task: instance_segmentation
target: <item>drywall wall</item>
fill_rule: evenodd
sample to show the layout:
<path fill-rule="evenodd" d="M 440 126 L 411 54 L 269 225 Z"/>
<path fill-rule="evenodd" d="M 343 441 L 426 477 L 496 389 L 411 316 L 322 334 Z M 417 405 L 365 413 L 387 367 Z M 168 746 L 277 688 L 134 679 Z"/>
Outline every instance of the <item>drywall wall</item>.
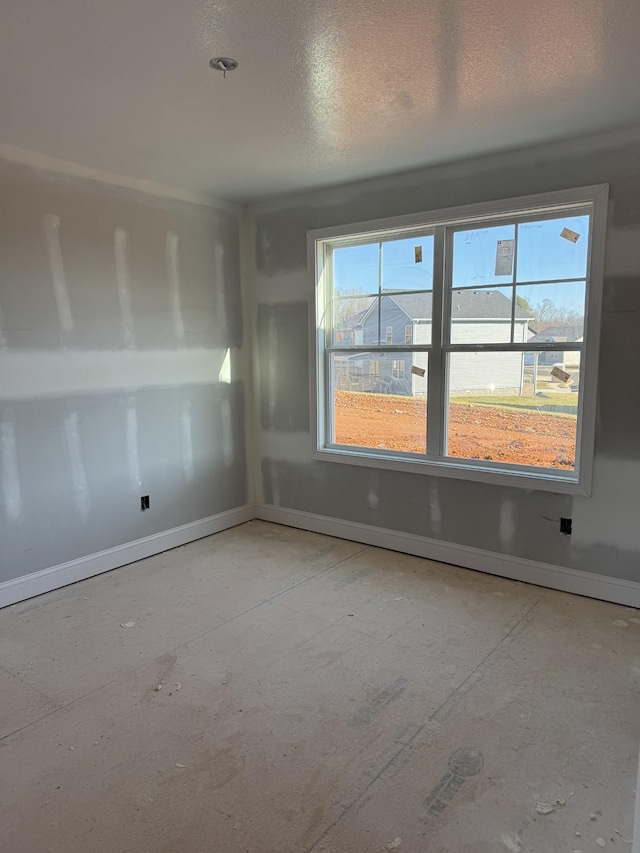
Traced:
<path fill-rule="evenodd" d="M 640 580 L 640 397 L 635 386 L 640 367 L 640 136 L 635 130 L 614 137 L 584 139 L 533 148 L 265 202 L 250 208 L 252 235 L 252 293 L 257 346 L 256 405 L 262 416 L 255 430 L 261 468 L 257 499 L 269 504 L 377 526 L 542 562 L 632 580 Z M 611 184 L 601 345 L 600 376 L 593 489 L 593 497 L 575 497 L 313 460 L 309 418 L 309 341 L 300 331 L 306 326 L 313 290 L 307 267 L 306 233 L 311 229 L 603 182 Z M 573 536 L 559 534 L 559 517 L 573 517 Z"/>
<path fill-rule="evenodd" d="M 225 204 L 214 208 L 0 162 L 0 530 L 0 582 L 20 577 L 246 504 L 245 388 L 249 365 L 243 325 L 240 259 L 242 210 Z M 150 511 L 140 512 L 140 496 L 150 495 Z"/>

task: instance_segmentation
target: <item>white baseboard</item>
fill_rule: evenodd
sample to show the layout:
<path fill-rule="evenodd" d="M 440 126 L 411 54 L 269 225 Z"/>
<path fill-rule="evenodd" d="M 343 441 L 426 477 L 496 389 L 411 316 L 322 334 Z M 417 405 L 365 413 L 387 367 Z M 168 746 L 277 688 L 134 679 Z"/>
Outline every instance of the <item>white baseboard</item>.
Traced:
<path fill-rule="evenodd" d="M 255 518 L 255 505 L 245 505 L 190 523 L 55 566 L 15 579 L 0 584 L 0 608 L 125 565 L 238 525 Z"/>
<path fill-rule="evenodd" d="M 553 565 L 420 536 L 295 510 L 267 505 L 257 505 L 256 517 L 263 520 L 324 534 L 455 565 L 541 586 L 634 607 L 640 607 L 640 583 Z"/>
<path fill-rule="evenodd" d="M 541 586 L 634 607 L 640 607 L 640 583 L 538 562 L 524 558 L 505 555 L 472 547 L 296 510 L 265 505 L 247 505 L 56 566 L 0 584 L 0 608 L 157 554 L 257 518 L 268 521 L 447 563 Z"/>

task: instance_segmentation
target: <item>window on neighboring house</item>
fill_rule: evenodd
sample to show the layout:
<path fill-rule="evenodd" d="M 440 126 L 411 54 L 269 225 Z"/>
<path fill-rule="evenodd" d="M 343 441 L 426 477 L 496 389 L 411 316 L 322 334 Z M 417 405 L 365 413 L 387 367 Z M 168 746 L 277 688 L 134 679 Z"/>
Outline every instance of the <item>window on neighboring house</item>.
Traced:
<path fill-rule="evenodd" d="M 405 365 L 404 361 L 400 360 L 393 360 L 392 367 L 392 375 L 394 379 L 404 379 L 405 375 Z"/>
<path fill-rule="evenodd" d="M 351 233 L 345 228 L 309 232 L 316 259 L 317 397 L 317 447 L 320 458 L 357 464 L 402 469 L 578 494 L 589 492 L 593 457 L 597 359 L 608 187 L 598 186 L 372 223 Z M 380 398 L 384 393 L 411 397 L 405 405 L 392 409 Z M 393 344 L 393 327 L 405 328 L 405 345 Z M 369 378 L 355 382 L 367 361 Z M 335 334 L 358 327 L 358 334 Z M 392 381 L 407 378 L 402 387 Z"/>

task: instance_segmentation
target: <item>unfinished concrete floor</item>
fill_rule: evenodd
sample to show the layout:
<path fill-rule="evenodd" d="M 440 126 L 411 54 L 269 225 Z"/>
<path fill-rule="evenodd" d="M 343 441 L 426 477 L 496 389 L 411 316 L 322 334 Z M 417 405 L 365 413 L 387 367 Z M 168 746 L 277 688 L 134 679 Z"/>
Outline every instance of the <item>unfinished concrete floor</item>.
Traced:
<path fill-rule="evenodd" d="M 602 840 L 610 850 L 630 851 L 639 738 L 640 619 L 637 611 L 255 520 L 242 526 L 1 611 L 2 798 L 0 808 L 0 849 L 5 853 L 146 853 L 272 853 L 398 851 L 412 853 L 600 851 Z M 536 812 L 537 802 L 554 806 L 548 815 Z"/>

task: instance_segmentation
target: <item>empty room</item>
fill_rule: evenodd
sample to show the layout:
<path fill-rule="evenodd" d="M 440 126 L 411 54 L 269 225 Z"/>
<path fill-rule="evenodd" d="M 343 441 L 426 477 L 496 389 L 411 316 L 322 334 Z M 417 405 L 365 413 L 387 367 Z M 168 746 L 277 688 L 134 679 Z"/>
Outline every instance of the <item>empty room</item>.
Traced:
<path fill-rule="evenodd" d="M 635 0 L 395 0 L 111 0 L 5 0 L 0 16 L 0 844 L 1 853 L 451 853 L 640 853 L 640 391 L 640 4 Z"/>

